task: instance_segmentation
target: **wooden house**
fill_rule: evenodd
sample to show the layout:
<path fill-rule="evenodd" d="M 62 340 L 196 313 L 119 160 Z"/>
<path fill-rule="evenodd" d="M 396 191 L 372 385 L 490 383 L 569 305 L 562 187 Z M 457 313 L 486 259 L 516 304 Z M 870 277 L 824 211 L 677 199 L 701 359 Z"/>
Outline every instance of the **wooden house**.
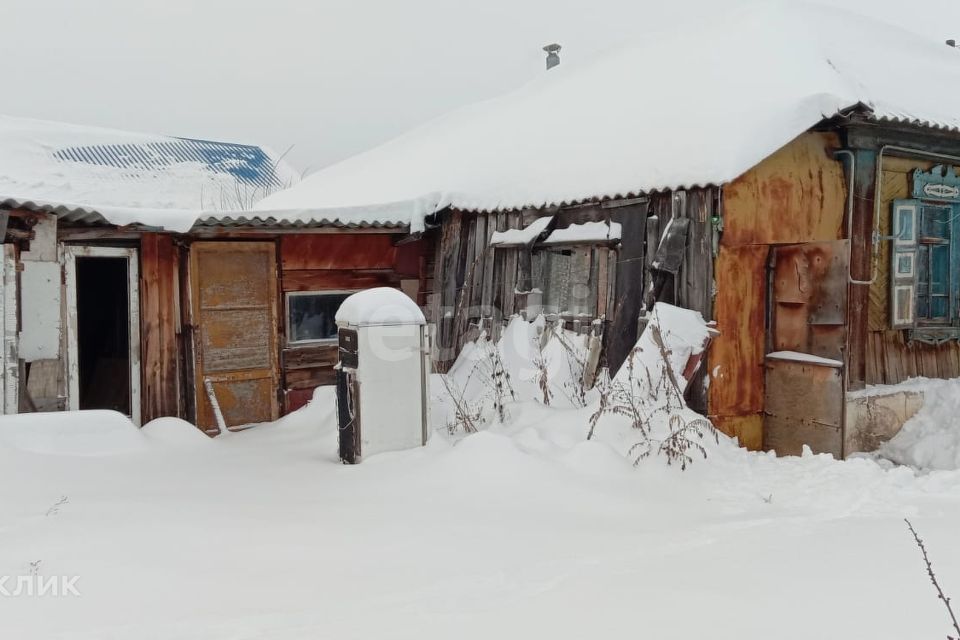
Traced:
<path fill-rule="evenodd" d="M 602 335 L 605 361 L 614 369 L 625 359 L 654 300 L 698 310 L 719 330 L 689 402 L 747 447 L 799 454 L 803 445 L 839 456 L 872 448 L 895 432 L 921 401 L 909 394 L 861 393 L 867 385 L 898 383 L 910 376 L 960 376 L 960 181 L 953 167 L 960 159 L 960 51 L 854 14 L 790 2 L 738 12 L 725 21 L 685 25 L 681 32 L 647 36 L 588 65 L 562 64 L 517 91 L 441 118 L 374 150 L 314 175 L 282 195 L 287 206 L 321 210 L 326 207 L 407 206 L 413 231 L 434 246 L 435 279 L 425 311 L 436 326 L 438 366 L 448 365 L 479 326 L 495 332 L 510 315 L 547 313 L 582 331 Z"/>
<path fill-rule="evenodd" d="M 0 118 L 0 234 L 3 238 L 3 412 L 93 409 L 113 409 L 129 415 L 137 425 L 162 416 L 179 416 L 215 432 L 214 397 L 229 427 L 273 419 L 304 404 L 316 386 L 332 382 L 336 356 L 334 314 L 343 297 L 372 286 L 396 286 L 417 297 L 422 289 L 425 271 L 423 242 L 409 242 L 408 222 L 384 214 L 367 220 L 342 210 L 319 220 L 296 214 L 246 212 L 254 201 L 294 183 L 298 177 L 279 157 L 256 146 L 157 136 L 5 117 Z"/>

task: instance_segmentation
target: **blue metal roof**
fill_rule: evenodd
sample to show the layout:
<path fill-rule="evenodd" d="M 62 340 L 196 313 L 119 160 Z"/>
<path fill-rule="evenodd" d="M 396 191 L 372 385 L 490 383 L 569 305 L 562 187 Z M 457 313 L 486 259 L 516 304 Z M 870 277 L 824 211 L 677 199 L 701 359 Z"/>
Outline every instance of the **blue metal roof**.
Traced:
<path fill-rule="evenodd" d="M 100 144 L 62 148 L 53 152 L 54 157 L 61 161 L 107 166 L 128 170 L 160 170 L 173 165 L 184 163 L 200 163 L 213 172 L 229 174 L 239 181 L 247 184 L 266 188 L 283 186 L 276 172 L 276 161 L 260 147 L 248 145 L 184 138 L 171 138 L 165 141 L 116 144 Z"/>

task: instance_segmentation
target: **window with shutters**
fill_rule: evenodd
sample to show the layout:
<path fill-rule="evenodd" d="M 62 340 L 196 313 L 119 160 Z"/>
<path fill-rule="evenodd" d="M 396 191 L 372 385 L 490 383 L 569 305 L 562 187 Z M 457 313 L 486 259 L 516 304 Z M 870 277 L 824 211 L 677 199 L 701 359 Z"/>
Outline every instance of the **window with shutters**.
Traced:
<path fill-rule="evenodd" d="M 893 328 L 918 330 L 918 338 L 930 337 L 944 339 L 960 336 L 960 315 L 958 311 L 958 296 L 960 289 L 957 272 L 960 265 L 957 227 L 960 214 L 960 204 L 915 199 L 895 201 L 893 205 L 891 267 L 891 324 Z"/>

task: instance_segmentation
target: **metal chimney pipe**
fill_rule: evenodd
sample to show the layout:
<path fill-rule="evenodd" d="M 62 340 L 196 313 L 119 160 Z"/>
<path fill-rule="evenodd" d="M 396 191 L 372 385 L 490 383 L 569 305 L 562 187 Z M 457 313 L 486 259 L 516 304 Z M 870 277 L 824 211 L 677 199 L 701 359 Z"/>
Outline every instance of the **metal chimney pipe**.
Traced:
<path fill-rule="evenodd" d="M 560 63 L 559 51 L 561 50 L 561 45 L 554 43 L 543 46 L 543 50 L 547 53 L 546 62 L 546 69 L 549 70 L 559 65 Z"/>

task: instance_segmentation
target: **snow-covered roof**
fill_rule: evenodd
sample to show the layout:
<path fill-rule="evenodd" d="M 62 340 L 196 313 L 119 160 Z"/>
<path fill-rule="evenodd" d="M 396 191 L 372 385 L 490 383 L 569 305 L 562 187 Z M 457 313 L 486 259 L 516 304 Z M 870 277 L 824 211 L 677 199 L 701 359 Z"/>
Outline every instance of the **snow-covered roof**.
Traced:
<path fill-rule="evenodd" d="M 266 193 L 295 183 L 298 175 L 276 155 L 258 146 L 162 136 L 6 116 L 0 116 L 0 205 L 53 211 L 69 219 L 125 225 L 133 223 L 176 231 L 187 231 L 200 219 L 209 221 L 230 212 L 235 219 Z"/>
<path fill-rule="evenodd" d="M 295 187 L 271 195 L 256 205 L 258 209 L 317 213 L 349 206 L 354 221 L 382 216 L 366 207 L 390 203 L 390 220 L 409 222 L 413 231 L 423 227 L 422 215 L 449 206 L 465 210 L 517 209 L 633 195 L 646 192 L 729 182 L 817 123 L 858 106 L 871 110 L 874 117 L 954 130 L 960 127 L 960 52 L 943 44 L 854 13 L 791 1 L 757 4 L 719 20 L 685 22 L 675 31 L 638 36 L 637 42 L 587 64 L 574 64 L 568 55 L 561 65 L 507 95 L 455 111 L 379 147 L 311 175 Z"/>

